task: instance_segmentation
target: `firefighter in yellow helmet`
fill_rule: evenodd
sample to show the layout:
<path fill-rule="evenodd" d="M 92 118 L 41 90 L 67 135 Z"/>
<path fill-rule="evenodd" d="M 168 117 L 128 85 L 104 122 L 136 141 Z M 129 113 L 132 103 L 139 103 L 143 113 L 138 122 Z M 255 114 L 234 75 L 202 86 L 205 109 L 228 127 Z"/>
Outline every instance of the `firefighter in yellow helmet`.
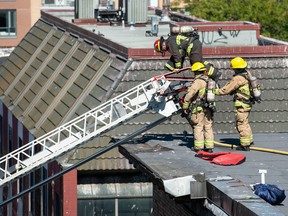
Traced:
<path fill-rule="evenodd" d="M 232 79 L 226 85 L 219 89 L 214 90 L 215 95 L 234 95 L 234 104 L 235 110 L 236 128 L 239 133 L 240 137 L 240 145 L 237 149 L 239 150 L 248 151 L 250 150 L 250 145 L 253 144 L 253 136 L 251 128 L 249 124 L 248 119 L 250 112 L 252 108 L 252 104 L 250 99 L 251 97 L 249 82 L 249 71 L 246 70 L 248 64 L 244 59 L 240 57 L 236 57 L 231 60 L 231 67 L 235 73 Z"/>
<path fill-rule="evenodd" d="M 209 152 L 213 152 L 214 145 L 213 122 L 213 110 L 207 106 L 207 100 L 206 102 L 208 79 L 208 73 L 206 68 L 203 63 L 199 62 L 195 62 L 191 67 L 191 71 L 195 73 L 195 79 L 192 84 L 188 89 L 188 91 L 184 99 L 183 108 L 183 112 L 187 115 L 190 109 L 192 114 L 190 123 L 192 127 L 194 136 L 194 149 L 196 152 L 200 150 L 204 150 Z"/>

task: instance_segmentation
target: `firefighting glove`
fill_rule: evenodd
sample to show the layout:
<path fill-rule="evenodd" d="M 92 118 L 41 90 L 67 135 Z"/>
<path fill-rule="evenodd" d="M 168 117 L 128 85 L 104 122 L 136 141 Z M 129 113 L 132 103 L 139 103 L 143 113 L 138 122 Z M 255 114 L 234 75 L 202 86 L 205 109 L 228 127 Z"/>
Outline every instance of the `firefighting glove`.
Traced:
<path fill-rule="evenodd" d="M 184 109 L 182 110 L 187 110 L 189 107 L 189 103 L 188 102 L 184 102 L 182 108 Z"/>
<path fill-rule="evenodd" d="M 214 88 L 212 91 L 214 93 L 212 94 L 219 95 L 219 89 Z"/>
<path fill-rule="evenodd" d="M 189 103 L 185 102 L 184 102 L 182 106 L 183 111 L 182 112 L 181 117 L 187 117 L 189 113 L 188 114 Z"/>

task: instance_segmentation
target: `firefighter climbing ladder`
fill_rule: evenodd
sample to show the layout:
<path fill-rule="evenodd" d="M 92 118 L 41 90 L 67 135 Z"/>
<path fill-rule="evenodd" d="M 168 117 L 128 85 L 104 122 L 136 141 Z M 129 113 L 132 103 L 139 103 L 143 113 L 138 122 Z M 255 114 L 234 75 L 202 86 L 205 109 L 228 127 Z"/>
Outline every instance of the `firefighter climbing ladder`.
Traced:
<path fill-rule="evenodd" d="M 46 163 L 53 160 L 58 157 L 84 143 L 90 139 L 100 135 L 141 113 L 148 109 L 152 109 L 162 115 L 167 117 L 178 111 L 179 107 L 177 103 L 166 93 L 171 91 L 170 82 L 163 77 L 150 79 L 114 98 L 104 103 L 92 110 L 72 120 L 48 133 L 17 149 L 0 158 L 0 187 L 12 180 L 15 180 L 25 175 Z"/>

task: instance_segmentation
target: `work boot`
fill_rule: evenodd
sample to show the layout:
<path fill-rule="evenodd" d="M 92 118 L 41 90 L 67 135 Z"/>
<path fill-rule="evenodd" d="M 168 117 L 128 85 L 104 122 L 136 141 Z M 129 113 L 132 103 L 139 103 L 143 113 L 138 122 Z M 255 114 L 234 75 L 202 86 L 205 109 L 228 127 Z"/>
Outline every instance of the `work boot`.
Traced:
<path fill-rule="evenodd" d="M 237 149 L 235 150 L 246 151 L 250 151 L 250 147 L 248 146 L 239 146 L 235 148 Z"/>
<path fill-rule="evenodd" d="M 193 147 L 190 149 L 196 153 L 201 150 L 204 150 L 202 149 L 196 149 Z"/>
<path fill-rule="evenodd" d="M 209 153 L 213 153 L 213 150 L 211 149 L 204 149 L 204 151 Z"/>

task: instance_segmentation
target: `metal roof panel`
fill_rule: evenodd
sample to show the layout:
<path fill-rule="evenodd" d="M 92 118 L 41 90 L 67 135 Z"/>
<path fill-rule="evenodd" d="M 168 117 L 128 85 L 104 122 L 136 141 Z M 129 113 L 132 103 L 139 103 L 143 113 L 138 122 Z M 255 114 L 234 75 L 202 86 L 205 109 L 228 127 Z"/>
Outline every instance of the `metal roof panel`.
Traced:
<path fill-rule="evenodd" d="M 19 45 L 21 48 L 26 50 L 26 52 L 27 52 L 31 55 L 36 51 L 37 47 L 34 46 L 30 43 L 24 39 L 23 40 Z"/>
<path fill-rule="evenodd" d="M 31 43 L 34 47 L 39 47 L 42 41 L 41 42 L 40 38 L 34 36 L 36 35 L 33 35 L 31 31 L 30 30 L 30 33 L 29 31 L 25 37 L 27 42 L 28 40 L 30 44 Z M 34 28 L 30 29 L 32 30 Z"/>
<path fill-rule="evenodd" d="M 75 101 L 77 99 L 74 97 L 69 93 L 68 93 L 64 95 L 61 100 L 62 100 L 62 101 L 66 106 L 70 108 Z"/>

